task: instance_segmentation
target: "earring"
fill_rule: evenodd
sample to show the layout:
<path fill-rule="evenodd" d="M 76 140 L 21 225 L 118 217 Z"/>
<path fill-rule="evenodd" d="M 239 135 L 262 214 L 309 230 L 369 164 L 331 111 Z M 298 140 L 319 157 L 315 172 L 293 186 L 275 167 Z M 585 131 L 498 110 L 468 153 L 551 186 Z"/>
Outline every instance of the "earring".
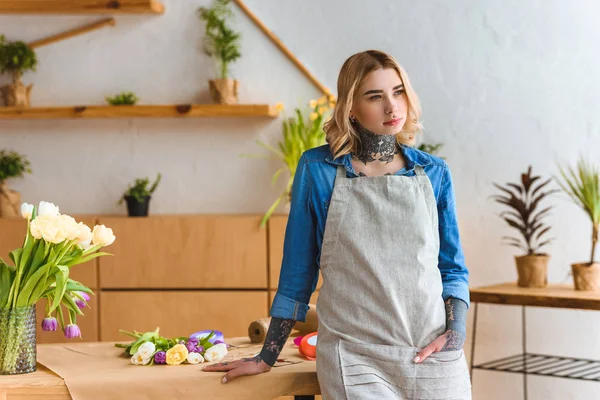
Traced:
<path fill-rule="evenodd" d="M 355 121 L 355 117 L 351 116 L 350 119 L 350 120 L 353 124 Z"/>

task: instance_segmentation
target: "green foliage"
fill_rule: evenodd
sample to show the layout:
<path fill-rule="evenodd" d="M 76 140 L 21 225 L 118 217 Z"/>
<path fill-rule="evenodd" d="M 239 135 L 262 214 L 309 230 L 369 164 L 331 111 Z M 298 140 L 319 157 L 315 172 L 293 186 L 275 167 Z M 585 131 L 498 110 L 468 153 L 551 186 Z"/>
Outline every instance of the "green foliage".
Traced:
<path fill-rule="evenodd" d="M 503 212 L 500 215 L 509 226 L 517 230 L 522 236 L 521 240 L 514 237 L 506 236 L 502 238 L 506 240 L 508 245 L 520 248 L 528 255 L 541 255 L 538 250 L 542 247 L 552 242 L 555 239 L 542 240 L 542 236 L 548 232 L 551 228 L 543 224 L 542 220 L 552 208 L 551 206 L 545 208 L 535 214 L 542 199 L 558 190 L 541 191 L 542 188 L 549 184 L 552 178 L 539 183 L 535 187 L 535 182 L 542 178 L 539 176 L 531 176 L 532 168 L 530 165 L 527 172 L 521 174 L 521 181 L 518 183 L 508 183 L 503 187 L 495 183 L 493 185 L 504 193 L 501 195 L 496 195 L 491 198 L 501 204 L 508 206 L 511 210 Z"/>
<path fill-rule="evenodd" d="M 600 224 L 600 176 L 598 166 L 592 165 L 583 158 L 579 159 L 576 169 L 570 167 L 566 170 L 559 166 L 560 173 L 562 180 L 558 179 L 558 183 L 563 190 L 568 194 L 575 204 L 582 208 L 589 217 L 592 223 L 592 247 L 590 260 L 590 264 L 594 263 L 596 245 L 598 240 L 598 232 Z"/>
<path fill-rule="evenodd" d="M 122 92 L 112 97 L 105 97 L 106 101 L 111 105 L 115 106 L 120 105 L 133 105 L 137 103 L 139 99 L 133 92 Z"/>
<path fill-rule="evenodd" d="M 227 79 L 229 74 L 229 64 L 241 57 L 240 48 L 240 40 L 241 34 L 232 30 L 227 24 L 226 18 L 232 18 L 232 13 L 229 7 L 230 0 L 215 0 L 214 4 L 211 8 L 201 7 L 198 10 L 198 15 L 201 20 L 205 21 L 204 51 L 217 62 L 220 79 Z"/>
<path fill-rule="evenodd" d="M 35 71 L 37 60 L 34 50 L 22 41 L 10 42 L 6 41 L 4 35 L 0 35 L 0 73 L 10 72 L 19 74 L 19 75 L 26 71 L 32 70 Z"/>
<path fill-rule="evenodd" d="M 134 184 L 129 186 L 127 190 L 119 201 L 119 205 L 123 202 L 124 198 L 129 196 L 135 198 L 139 203 L 143 202 L 145 198 L 151 196 L 156 189 L 162 177 L 160 173 L 158 173 L 157 177 L 152 186 L 148 189 L 149 182 L 149 178 L 136 178 Z"/>
<path fill-rule="evenodd" d="M 417 148 L 420 150 L 433 155 L 437 155 L 443 144 L 440 143 L 436 144 L 429 144 L 423 143 Z"/>
<path fill-rule="evenodd" d="M 18 153 L 14 151 L 0 150 L 0 183 L 8 178 L 23 177 L 25 172 L 31 173 L 30 163 L 25 156 Z"/>

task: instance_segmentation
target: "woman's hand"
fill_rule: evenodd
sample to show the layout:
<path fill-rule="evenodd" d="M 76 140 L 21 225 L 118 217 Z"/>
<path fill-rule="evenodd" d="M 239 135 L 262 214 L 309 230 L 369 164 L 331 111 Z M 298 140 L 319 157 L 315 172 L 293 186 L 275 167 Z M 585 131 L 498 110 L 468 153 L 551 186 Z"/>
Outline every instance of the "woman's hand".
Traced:
<path fill-rule="evenodd" d="M 413 360 L 414 362 L 418 363 L 422 362 L 433 353 L 438 352 L 454 350 L 459 350 L 463 347 L 465 340 L 465 336 L 458 332 L 453 330 L 447 330 L 430 344 L 421 350 Z"/>
<path fill-rule="evenodd" d="M 223 362 L 210 365 L 203 368 L 202 371 L 212 372 L 227 371 L 227 374 L 224 375 L 222 379 L 222 383 L 226 383 L 240 376 L 255 375 L 270 371 L 271 367 L 261 359 L 260 354 L 252 358 L 245 358 L 231 362 Z"/>

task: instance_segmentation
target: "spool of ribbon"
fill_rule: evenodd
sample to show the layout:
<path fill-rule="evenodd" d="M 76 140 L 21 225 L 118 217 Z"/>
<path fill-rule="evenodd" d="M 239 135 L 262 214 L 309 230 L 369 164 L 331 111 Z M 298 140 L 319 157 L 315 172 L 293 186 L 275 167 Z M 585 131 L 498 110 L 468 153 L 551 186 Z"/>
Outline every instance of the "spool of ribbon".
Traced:
<path fill-rule="evenodd" d="M 209 342 L 213 343 L 218 340 L 222 342 L 224 341 L 224 337 L 222 332 L 217 330 L 202 330 L 194 333 L 189 336 L 191 337 L 195 337 L 199 340 L 205 337 L 206 337 L 213 331 L 215 332 L 215 335 L 210 338 Z"/>
<path fill-rule="evenodd" d="M 303 337 L 300 343 L 299 350 L 300 354 L 309 360 L 313 361 L 316 360 L 316 348 L 318 337 L 318 332 L 313 332 Z"/>
<path fill-rule="evenodd" d="M 252 343 L 263 343 L 266 337 L 271 319 L 272 318 L 263 318 L 251 322 L 248 328 L 248 336 Z M 304 334 L 314 332 L 318 330 L 318 322 L 316 305 L 312 304 L 309 304 L 309 310 L 307 313 L 305 322 L 297 321 L 293 328 Z"/>

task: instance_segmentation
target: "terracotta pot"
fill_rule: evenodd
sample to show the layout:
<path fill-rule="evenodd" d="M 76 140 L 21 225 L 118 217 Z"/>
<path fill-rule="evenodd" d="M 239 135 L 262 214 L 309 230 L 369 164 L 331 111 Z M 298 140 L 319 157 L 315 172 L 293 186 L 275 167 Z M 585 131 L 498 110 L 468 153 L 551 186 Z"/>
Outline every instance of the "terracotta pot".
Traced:
<path fill-rule="evenodd" d="M 30 95 L 33 84 L 26 86 L 21 82 L 20 75 L 14 73 L 13 83 L 0 87 L 0 93 L 2 96 L 5 106 L 11 107 L 15 106 L 22 107 L 30 107 Z"/>
<path fill-rule="evenodd" d="M 20 216 L 20 211 L 21 197 L 19 192 L 9 189 L 5 183 L 0 182 L 0 217 L 16 217 Z"/>
<path fill-rule="evenodd" d="M 547 286 L 547 269 L 550 256 L 546 255 L 528 255 L 524 256 L 516 256 L 515 258 L 518 277 L 517 285 L 521 287 L 528 287 L 543 288 Z"/>
<path fill-rule="evenodd" d="M 238 104 L 238 81 L 231 79 L 218 79 L 216 80 L 209 80 L 209 86 L 210 92 L 212 99 L 215 103 L 222 104 Z"/>
<path fill-rule="evenodd" d="M 572 269 L 575 290 L 584 291 L 600 291 L 600 263 L 594 263 L 591 265 L 588 263 L 577 263 L 571 265 Z"/>

